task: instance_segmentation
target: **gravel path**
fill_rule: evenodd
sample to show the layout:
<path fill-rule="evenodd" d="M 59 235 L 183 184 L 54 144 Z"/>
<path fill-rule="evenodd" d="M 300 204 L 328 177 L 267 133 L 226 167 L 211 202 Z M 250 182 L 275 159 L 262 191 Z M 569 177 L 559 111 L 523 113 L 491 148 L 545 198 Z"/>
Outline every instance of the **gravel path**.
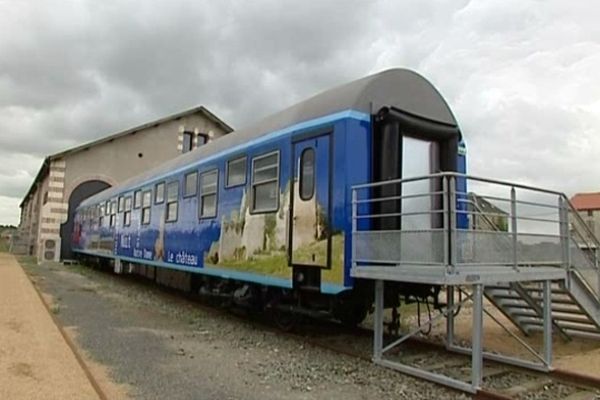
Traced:
<path fill-rule="evenodd" d="M 98 395 L 42 302 L 24 273 L 12 255 L 0 253 L 0 399 L 22 400 L 29 399 L 59 400 L 74 399 L 98 399 Z"/>
<path fill-rule="evenodd" d="M 77 333 L 77 342 L 93 360 L 108 367 L 112 381 L 128 386 L 128 397 L 146 399 L 333 399 L 457 399 L 467 399 L 466 395 L 374 366 L 370 363 L 308 346 L 300 342 L 235 318 L 202 308 L 176 294 L 170 294 L 154 287 L 79 266 L 63 266 L 59 264 L 40 266 L 24 263 L 25 268 L 42 291 L 52 295 L 59 320 Z"/>

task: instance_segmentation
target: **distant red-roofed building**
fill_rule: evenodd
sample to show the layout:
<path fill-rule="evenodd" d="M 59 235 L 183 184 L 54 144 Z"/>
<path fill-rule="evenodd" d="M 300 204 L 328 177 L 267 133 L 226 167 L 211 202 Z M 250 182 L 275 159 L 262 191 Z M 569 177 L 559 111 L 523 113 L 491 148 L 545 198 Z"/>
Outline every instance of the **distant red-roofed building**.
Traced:
<path fill-rule="evenodd" d="M 600 192 L 591 192 L 587 193 L 576 193 L 570 200 L 573 205 L 583 219 L 593 232 L 597 238 L 600 238 Z"/>

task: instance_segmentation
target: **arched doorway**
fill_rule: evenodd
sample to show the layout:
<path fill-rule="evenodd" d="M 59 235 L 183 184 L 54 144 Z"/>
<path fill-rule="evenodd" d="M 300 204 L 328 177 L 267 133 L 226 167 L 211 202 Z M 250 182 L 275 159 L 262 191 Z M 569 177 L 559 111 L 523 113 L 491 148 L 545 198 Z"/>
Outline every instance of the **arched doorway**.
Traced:
<path fill-rule="evenodd" d="M 87 198 L 97 193 L 110 187 L 111 185 L 103 181 L 97 180 L 90 180 L 80 184 L 72 191 L 68 201 L 68 218 L 66 222 L 61 225 L 60 233 L 61 239 L 61 259 L 69 259 L 73 258 L 73 253 L 71 247 L 71 240 L 73 229 L 73 222 L 75 211 L 81 202 Z"/>

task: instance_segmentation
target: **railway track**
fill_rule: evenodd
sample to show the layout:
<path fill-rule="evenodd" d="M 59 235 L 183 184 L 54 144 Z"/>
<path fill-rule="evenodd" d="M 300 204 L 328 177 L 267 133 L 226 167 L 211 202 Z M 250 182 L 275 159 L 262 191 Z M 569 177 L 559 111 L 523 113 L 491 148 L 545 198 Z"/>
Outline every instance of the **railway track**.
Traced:
<path fill-rule="evenodd" d="M 159 292 L 180 298 L 184 297 L 198 307 L 210 314 L 238 319 L 264 330 L 275 331 L 279 334 L 302 343 L 371 363 L 373 331 L 366 327 L 348 328 L 332 321 L 308 318 L 302 318 L 292 331 L 282 331 L 264 314 L 250 314 L 240 308 L 219 307 L 199 295 L 186 294 L 182 295 L 181 291 L 157 285 L 147 278 L 126 274 L 125 278 L 133 283 L 161 288 Z M 483 386 L 473 398 L 483 400 L 529 399 L 550 400 L 560 399 L 573 400 L 600 400 L 600 378 L 578 374 L 570 371 L 556 369 L 549 373 L 539 373 L 529 370 L 484 360 Z M 470 377 L 470 357 L 449 351 L 441 344 L 417 338 L 411 338 L 398 350 L 389 354 L 390 359 L 468 381 Z M 395 341 L 395 336 L 386 336 L 385 341 Z"/>
<path fill-rule="evenodd" d="M 600 400 L 600 378 L 580 374 L 565 370 L 556 369 L 548 373 L 542 373 L 494 362 L 484 361 L 483 387 L 473 398 L 483 400 L 532 399 L 552 400 L 556 399 L 577 400 Z M 390 354 L 388 358 L 410 365 L 422 368 L 466 381 L 470 380 L 470 357 L 447 351 L 442 344 L 420 339 L 409 339 L 403 347 Z M 311 345 L 367 361 L 371 361 L 372 331 L 367 328 L 348 329 L 332 323 L 324 325 L 314 325 L 307 332 L 285 333 Z M 389 336 L 385 340 L 394 341 L 397 337 Z M 320 330 L 320 334 L 315 334 L 315 329 Z"/>

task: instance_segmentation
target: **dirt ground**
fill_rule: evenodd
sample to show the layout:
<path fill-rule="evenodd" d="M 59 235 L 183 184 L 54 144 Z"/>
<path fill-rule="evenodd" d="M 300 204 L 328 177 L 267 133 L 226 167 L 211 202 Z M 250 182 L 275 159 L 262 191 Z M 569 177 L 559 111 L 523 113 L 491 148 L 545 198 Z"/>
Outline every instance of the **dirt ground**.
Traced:
<path fill-rule="evenodd" d="M 22 269 L 13 256 L 5 253 L 0 253 L 0 399 L 9 399 L 13 400 L 26 399 L 62 400 L 69 399 L 99 399 L 98 395 L 69 347 Z"/>
<path fill-rule="evenodd" d="M 553 367 L 564 369 L 600 378 L 600 341 L 596 340 L 574 337 L 569 342 L 555 333 L 553 339 Z M 518 356 L 532 361 L 536 361 L 526 349 L 500 326 L 484 313 L 484 333 L 483 344 L 485 350 L 508 355 Z M 484 303 L 486 310 L 502 323 L 507 329 L 538 351 L 542 352 L 543 338 L 541 333 L 535 333 L 530 336 L 526 337 L 492 305 L 486 301 Z M 463 307 L 455 323 L 457 342 L 463 342 L 470 343 L 471 335 L 472 311 L 470 307 Z M 439 336 L 444 334 L 445 325 L 441 324 L 434 327 L 433 334 Z"/>

